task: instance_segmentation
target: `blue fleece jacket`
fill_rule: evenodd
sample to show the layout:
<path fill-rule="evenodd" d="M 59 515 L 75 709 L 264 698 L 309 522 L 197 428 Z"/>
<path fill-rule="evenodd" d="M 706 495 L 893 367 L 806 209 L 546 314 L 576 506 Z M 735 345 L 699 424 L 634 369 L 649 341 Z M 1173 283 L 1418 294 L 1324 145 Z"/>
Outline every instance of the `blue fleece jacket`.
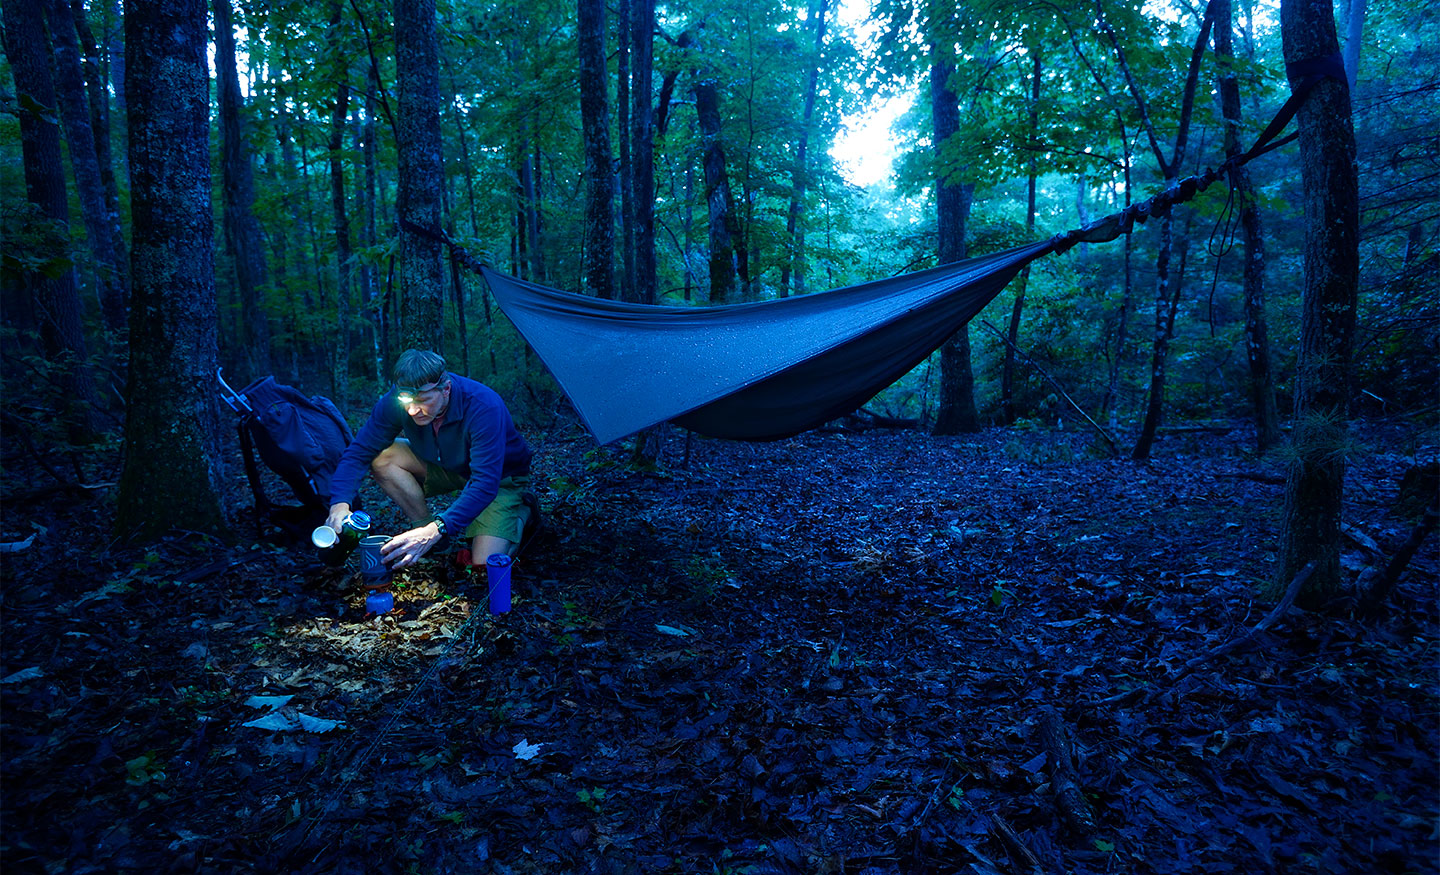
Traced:
<path fill-rule="evenodd" d="M 417 425 L 404 410 L 393 386 L 376 404 L 370 416 L 342 456 L 331 481 L 332 501 L 354 504 L 361 480 L 373 459 L 403 433 L 415 455 L 423 461 L 435 464 L 469 480 L 457 499 L 441 515 L 449 532 L 459 533 L 495 499 L 501 478 L 529 474 L 532 450 L 518 432 L 505 405 L 496 392 L 481 383 L 452 373 L 450 400 L 438 432 L 431 424 Z"/>

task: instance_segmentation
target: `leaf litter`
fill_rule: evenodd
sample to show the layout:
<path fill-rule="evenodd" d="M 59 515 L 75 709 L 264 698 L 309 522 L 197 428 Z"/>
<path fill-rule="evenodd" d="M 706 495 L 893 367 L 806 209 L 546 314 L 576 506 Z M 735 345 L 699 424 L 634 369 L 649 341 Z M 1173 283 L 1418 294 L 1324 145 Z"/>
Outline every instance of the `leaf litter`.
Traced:
<path fill-rule="evenodd" d="M 1202 665 L 1169 687 L 1191 659 L 1249 630 L 1271 607 L 1263 592 L 1279 527 L 1280 488 L 1243 475 L 1265 466 L 1223 439 L 1187 442 L 1147 466 L 1089 458 L 1083 436 L 1041 433 L 941 439 L 910 433 L 815 434 L 761 447 L 668 436 L 656 472 L 631 470 L 627 452 L 556 440 L 539 444 L 551 534 L 516 564 L 514 610 L 488 615 L 482 584 L 439 558 L 400 576 L 393 613 L 368 616 L 352 573 L 323 569 L 301 550 L 221 545 L 182 532 L 142 555 L 116 547 L 88 558 L 41 548 L 5 555 L 3 860 L 18 871 L 221 870 L 584 872 L 986 872 L 1437 871 L 1436 563 L 1433 543 L 1417 559 L 1386 616 L 1374 622 L 1293 609 L 1249 647 Z M 1414 459 L 1383 434 L 1351 468 L 1346 561 L 1362 568 L 1403 539 L 1408 523 L 1393 510 L 1397 479 Z M 106 526 L 58 503 L 34 521 L 55 532 Z M 1065 758 L 1094 826 L 1061 810 Z M 186 580 L 220 550 L 242 553 L 216 576 Z M 1055 714 L 1071 753 L 1046 746 L 1046 714 Z"/>

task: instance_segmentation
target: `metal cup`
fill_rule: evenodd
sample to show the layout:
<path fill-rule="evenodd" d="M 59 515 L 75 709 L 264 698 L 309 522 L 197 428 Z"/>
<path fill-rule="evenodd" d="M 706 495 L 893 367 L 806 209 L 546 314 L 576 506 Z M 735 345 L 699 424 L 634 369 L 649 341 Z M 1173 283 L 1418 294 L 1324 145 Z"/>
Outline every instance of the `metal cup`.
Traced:
<path fill-rule="evenodd" d="M 390 576 L 390 570 L 382 560 L 380 552 L 381 547 L 391 539 L 387 536 L 378 535 L 361 538 L 359 545 L 359 553 L 361 561 L 361 570 L 363 582 L 366 586 L 373 587 L 381 584 Z"/>

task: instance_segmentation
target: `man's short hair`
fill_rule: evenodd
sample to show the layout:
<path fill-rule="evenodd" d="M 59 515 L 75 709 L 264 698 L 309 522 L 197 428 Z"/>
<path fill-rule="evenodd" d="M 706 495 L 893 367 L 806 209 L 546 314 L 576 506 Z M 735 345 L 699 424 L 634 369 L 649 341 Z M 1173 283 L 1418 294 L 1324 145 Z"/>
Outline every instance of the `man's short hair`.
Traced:
<path fill-rule="evenodd" d="M 408 349 L 400 355 L 393 369 L 392 375 L 397 386 L 418 387 L 441 381 L 447 372 L 446 360 L 439 354 L 430 350 Z"/>

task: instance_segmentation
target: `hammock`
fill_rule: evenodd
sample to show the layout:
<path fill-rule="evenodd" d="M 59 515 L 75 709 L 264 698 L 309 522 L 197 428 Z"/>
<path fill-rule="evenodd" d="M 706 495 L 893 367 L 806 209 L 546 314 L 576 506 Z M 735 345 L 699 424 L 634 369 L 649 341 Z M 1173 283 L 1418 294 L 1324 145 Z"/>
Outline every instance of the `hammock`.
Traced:
<path fill-rule="evenodd" d="M 854 411 L 925 358 L 982 310 L 1026 264 L 1048 253 L 1064 251 L 1078 242 L 1106 242 L 1190 199 L 1237 166 L 1290 141 L 1295 135 L 1271 142 L 1288 123 L 1313 86 L 1323 79 L 1344 77 L 1337 56 L 1289 66 L 1293 92 L 1253 147 L 1205 173 L 1183 179 L 1154 197 L 1077 230 L 996 254 L 833 291 L 763 302 L 702 308 L 650 306 L 609 301 L 560 291 L 502 274 L 461 254 L 482 273 L 501 308 L 541 358 L 601 445 L 667 420 L 707 436 L 756 441 L 783 439 Z"/>

